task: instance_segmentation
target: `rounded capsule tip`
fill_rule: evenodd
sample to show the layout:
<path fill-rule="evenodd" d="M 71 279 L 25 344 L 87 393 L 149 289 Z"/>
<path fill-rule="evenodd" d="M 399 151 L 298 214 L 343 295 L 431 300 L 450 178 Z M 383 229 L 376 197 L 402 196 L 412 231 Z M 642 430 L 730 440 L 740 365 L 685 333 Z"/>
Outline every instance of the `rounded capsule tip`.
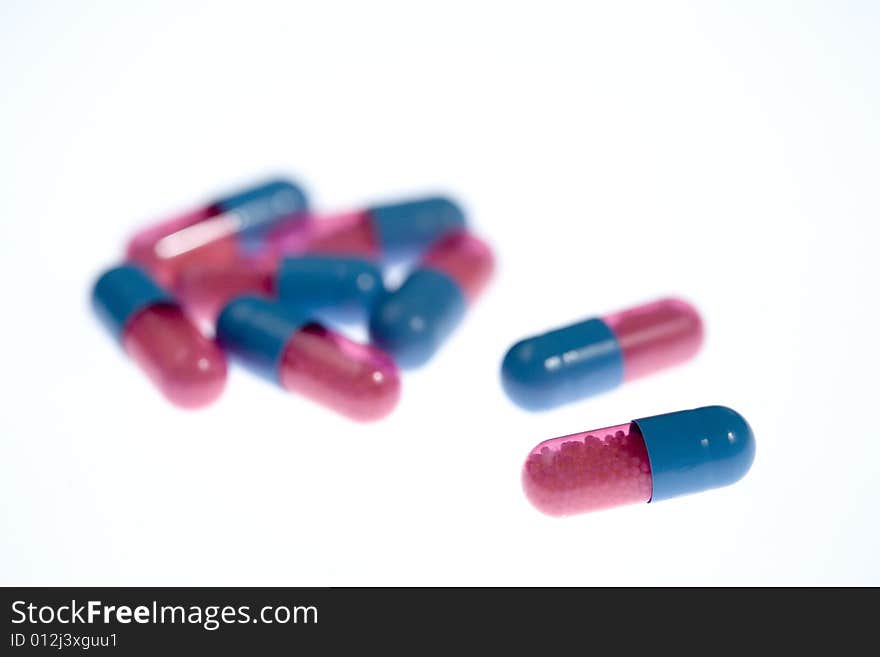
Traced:
<path fill-rule="evenodd" d="M 654 479 L 652 502 L 677 496 L 729 485 L 741 479 L 751 467 L 755 454 L 755 440 L 751 427 L 738 412 L 723 406 L 709 406 L 634 420 L 643 435 L 649 456 Z"/>
<path fill-rule="evenodd" d="M 716 471 L 716 486 L 730 485 L 743 478 L 750 469 L 754 461 L 756 450 L 754 434 L 746 419 L 736 411 L 728 407 L 716 405 L 699 409 L 705 414 L 707 424 L 716 428 L 714 432 L 719 436 L 715 447 Z"/>

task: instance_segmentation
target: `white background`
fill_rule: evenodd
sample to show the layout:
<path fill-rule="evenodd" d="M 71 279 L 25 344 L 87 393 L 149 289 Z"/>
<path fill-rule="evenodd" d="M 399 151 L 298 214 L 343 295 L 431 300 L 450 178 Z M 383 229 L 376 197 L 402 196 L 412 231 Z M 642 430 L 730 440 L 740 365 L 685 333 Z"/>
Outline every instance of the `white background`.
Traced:
<path fill-rule="evenodd" d="M 34 2 L 0 2 L 0 271 L 3 281 L 0 358 L 1 509 L 0 584 L 291 585 L 880 584 L 878 385 L 878 220 L 880 216 L 880 11 L 876 3 L 340 3 Z M 189 413 L 171 408 L 114 344 L 90 312 L 87 295 L 98 271 L 118 260 L 126 237 L 142 225 L 273 173 L 287 173 L 306 184 L 317 207 L 341 210 L 424 191 L 447 190 L 460 199 L 497 252 L 500 267 L 490 289 L 434 362 L 405 377 L 402 403 L 386 422 L 359 426 L 233 368 L 224 397 L 205 411 Z M 752 471 L 735 486 L 689 497 L 557 521 L 532 510 L 520 490 L 519 469 L 528 450 L 541 439 L 715 402 L 740 410 L 755 428 L 758 450 Z M 526 335 L 667 294 L 683 295 L 701 307 L 709 329 L 705 348 L 693 363 L 552 413 L 528 414 L 505 400 L 498 381 L 499 360 L 511 342 Z"/>

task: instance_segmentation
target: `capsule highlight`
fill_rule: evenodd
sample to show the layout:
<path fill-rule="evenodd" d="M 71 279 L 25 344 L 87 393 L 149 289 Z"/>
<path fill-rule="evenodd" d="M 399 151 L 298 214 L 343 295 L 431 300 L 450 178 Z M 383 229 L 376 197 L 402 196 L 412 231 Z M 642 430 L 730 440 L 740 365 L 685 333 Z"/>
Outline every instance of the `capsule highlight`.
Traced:
<path fill-rule="evenodd" d="M 402 367 L 417 367 L 428 361 L 460 322 L 467 307 L 476 300 L 490 279 L 494 266 L 494 259 L 488 246 L 478 238 L 464 231 L 460 231 L 446 235 L 430 247 L 399 289 L 383 298 L 374 308 L 369 325 L 371 340 L 392 355 Z"/>
<path fill-rule="evenodd" d="M 183 270 L 178 276 L 175 292 L 192 316 L 204 325 L 213 327 L 222 309 L 232 300 L 240 296 L 250 295 L 263 296 L 274 296 L 276 291 L 276 279 L 277 269 L 273 263 L 259 259 L 239 259 L 226 265 L 194 265 Z"/>
<path fill-rule="evenodd" d="M 120 340 L 126 353 L 136 362 L 170 402 L 182 408 L 198 408 L 213 402 L 222 392 L 225 384 L 227 369 L 224 355 L 214 342 L 203 335 L 185 313 L 177 302 L 142 270 L 135 266 L 125 265 L 108 270 L 99 278 L 94 287 L 92 297 L 96 311 L 110 329 Z"/>
<path fill-rule="evenodd" d="M 389 356 L 373 346 L 357 343 L 320 325 L 297 307 L 254 296 L 244 296 L 233 300 L 222 311 L 217 322 L 217 337 L 221 345 L 236 355 L 253 369 L 290 391 L 301 394 L 354 420 L 371 421 L 386 416 L 397 404 L 400 394 L 400 378 L 396 365 Z"/>
<path fill-rule="evenodd" d="M 127 247 L 126 258 L 149 272 L 157 282 L 170 289 L 175 287 L 179 274 L 192 265 L 226 265 L 235 261 L 244 254 L 266 250 L 265 240 L 270 229 L 283 224 L 288 232 L 303 231 L 308 219 L 306 215 L 308 204 L 305 194 L 297 185 L 285 180 L 274 180 L 214 201 L 183 215 L 146 228 L 134 235 Z"/>
<path fill-rule="evenodd" d="M 510 399 L 527 410 L 542 410 L 582 399 L 614 388 L 621 384 L 686 361 L 698 352 L 703 340 L 703 325 L 699 314 L 693 306 L 679 299 L 665 298 L 599 318 L 594 318 L 519 341 L 508 350 L 502 362 L 501 371 L 502 386 Z"/>
<path fill-rule="evenodd" d="M 746 420 L 734 410 L 721 406 L 709 406 L 634 420 L 621 425 L 559 437 L 542 442 L 529 453 L 522 470 L 523 489 L 530 502 L 543 513 L 560 517 L 605 509 L 627 504 L 655 501 L 729 485 L 741 479 L 750 469 L 755 453 L 754 435 Z"/>

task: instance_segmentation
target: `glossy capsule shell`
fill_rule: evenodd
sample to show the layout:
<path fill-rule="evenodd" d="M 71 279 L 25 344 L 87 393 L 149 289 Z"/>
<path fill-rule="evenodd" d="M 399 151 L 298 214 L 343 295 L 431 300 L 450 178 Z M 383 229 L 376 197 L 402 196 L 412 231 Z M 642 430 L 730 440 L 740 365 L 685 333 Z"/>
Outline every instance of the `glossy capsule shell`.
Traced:
<path fill-rule="evenodd" d="M 383 417 L 393 410 L 400 396 L 400 380 L 396 365 L 389 356 L 373 346 L 357 343 L 318 324 L 297 307 L 254 296 L 243 296 L 233 300 L 222 311 L 217 322 L 217 337 L 221 345 L 252 368 L 290 391 L 301 394 L 354 420 L 369 421 Z"/>
<path fill-rule="evenodd" d="M 174 288 L 180 273 L 192 265 L 223 265 L 233 262 L 244 254 L 264 249 L 267 235 L 271 228 L 284 224 L 289 231 L 308 222 L 306 194 L 296 185 L 286 180 L 273 180 L 231 195 L 212 201 L 197 209 L 144 229 L 134 235 L 127 246 L 126 259 L 145 268 L 163 287 Z"/>
<path fill-rule="evenodd" d="M 651 502 L 729 485 L 741 479 L 748 471 L 754 459 L 755 443 L 752 431 L 745 419 L 734 410 L 721 406 L 709 406 L 644 418 L 616 426 L 564 436 L 542 442 L 529 453 L 522 470 L 522 484 L 527 498 L 539 510 L 551 516 L 565 516 L 605 509 L 626 504 Z"/>
<path fill-rule="evenodd" d="M 509 398 L 527 410 L 542 410 L 585 398 L 614 388 L 621 384 L 688 360 L 698 352 L 703 339 L 703 323 L 695 308 L 681 299 L 665 298 L 599 318 L 594 318 L 519 341 L 508 350 L 502 362 L 501 371 L 502 385 Z"/>
<path fill-rule="evenodd" d="M 446 197 L 427 197 L 388 204 L 378 205 L 365 209 L 329 216 L 314 216 L 308 224 L 285 224 L 270 233 L 269 243 L 277 256 L 306 252 L 353 256 L 371 259 L 398 259 L 411 257 L 418 254 L 443 235 L 464 228 L 465 215 L 456 203 Z"/>
<path fill-rule="evenodd" d="M 222 308 L 235 297 L 247 295 L 276 296 L 284 303 L 295 305 L 303 311 L 313 311 L 318 315 L 332 321 L 346 323 L 365 320 L 378 300 L 386 293 L 381 270 L 374 262 L 358 257 L 326 255 L 305 255 L 285 258 L 277 267 L 265 259 L 240 259 L 226 265 L 195 265 L 181 272 L 175 290 L 191 314 L 201 322 L 212 325 Z"/>
<path fill-rule="evenodd" d="M 418 367 L 432 357 L 459 323 L 467 307 L 476 300 L 490 279 L 494 266 L 494 260 L 490 249 L 483 241 L 463 230 L 444 236 L 427 250 L 417 266 L 396 291 L 383 297 L 375 307 L 371 316 L 369 327 L 371 340 L 383 349 L 389 352 L 402 367 Z"/>
<path fill-rule="evenodd" d="M 141 269 L 135 266 L 126 265 L 107 270 L 94 285 L 92 298 L 96 311 L 110 329 L 120 340 L 125 350 L 137 363 L 170 402 L 184 408 L 196 408 L 209 404 L 221 394 L 225 384 L 227 368 L 224 355 L 215 343 L 202 334 L 176 301 Z"/>
<path fill-rule="evenodd" d="M 376 264 L 363 258 L 322 255 L 308 255 L 282 259 L 275 280 L 275 288 L 279 301 L 297 306 L 302 309 L 321 313 L 340 321 L 353 321 L 367 318 L 376 304 L 386 293 L 381 271 Z"/>

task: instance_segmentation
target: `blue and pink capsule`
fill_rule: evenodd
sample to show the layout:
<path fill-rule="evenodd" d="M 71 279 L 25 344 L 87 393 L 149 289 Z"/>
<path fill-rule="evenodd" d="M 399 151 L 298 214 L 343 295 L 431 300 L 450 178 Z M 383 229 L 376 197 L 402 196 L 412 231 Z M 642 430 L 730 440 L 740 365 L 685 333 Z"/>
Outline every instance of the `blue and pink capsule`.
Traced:
<path fill-rule="evenodd" d="M 441 238 L 426 251 L 418 264 L 397 290 L 383 297 L 375 307 L 370 318 L 369 328 L 371 340 L 394 357 L 401 367 L 418 367 L 432 357 L 460 322 L 467 307 L 477 299 L 490 279 L 494 268 L 494 260 L 491 250 L 482 240 L 464 231 L 457 231 Z"/>
<path fill-rule="evenodd" d="M 697 310 L 687 302 L 673 298 L 665 298 L 598 318 L 592 318 L 519 341 L 510 348 L 503 359 L 501 370 L 502 386 L 511 400 L 527 410 L 540 410 L 579 400 L 615 388 L 621 384 L 686 361 L 698 352 L 703 340 L 703 323 Z"/>
<path fill-rule="evenodd" d="M 254 370 L 292 392 L 303 395 L 356 421 L 376 420 L 389 414 L 397 404 L 400 394 L 400 380 L 397 367 L 389 356 L 373 346 L 357 343 L 311 319 L 310 313 L 296 306 L 256 296 L 244 296 L 232 300 L 222 311 L 217 322 L 217 337 L 220 344 Z"/>
<path fill-rule="evenodd" d="M 223 391 L 227 373 L 225 356 L 215 343 L 202 334 L 174 298 L 137 266 L 123 265 L 109 270 L 102 274 L 94 286 L 92 298 L 96 311 L 111 331 L 117 336 L 126 352 L 142 369 L 170 402 L 184 408 L 196 408 L 212 403 Z"/>
<path fill-rule="evenodd" d="M 177 283 L 179 275 L 192 266 L 227 266 L 264 248 L 269 231 L 283 224 L 288 231 L 305 225 L 308 202 L 304 192 L 294 183 L 284 180 L 273 180 L 210 202 L 192 211 L 141 230 L 129 242 L 126 253 L 127 260 L 140 266 L 150 273 L 157 282 L 168 288 L 173 288 Z"/>
<path fill-rule="evenodd" d="M 729 485 L 741 479 L 751 467 L 755 453 L 755 440 L 750 426 L 738 412 L 723 406 L 710 406 L 643 418 L 616 426 L 569 435 L 542 442 L 529 453 L 522 470 L 522 485 L 528 500 L 539 510 L 549 515 L 560 517 L 590 512 L 628 504 L 652 502 Z"/>

